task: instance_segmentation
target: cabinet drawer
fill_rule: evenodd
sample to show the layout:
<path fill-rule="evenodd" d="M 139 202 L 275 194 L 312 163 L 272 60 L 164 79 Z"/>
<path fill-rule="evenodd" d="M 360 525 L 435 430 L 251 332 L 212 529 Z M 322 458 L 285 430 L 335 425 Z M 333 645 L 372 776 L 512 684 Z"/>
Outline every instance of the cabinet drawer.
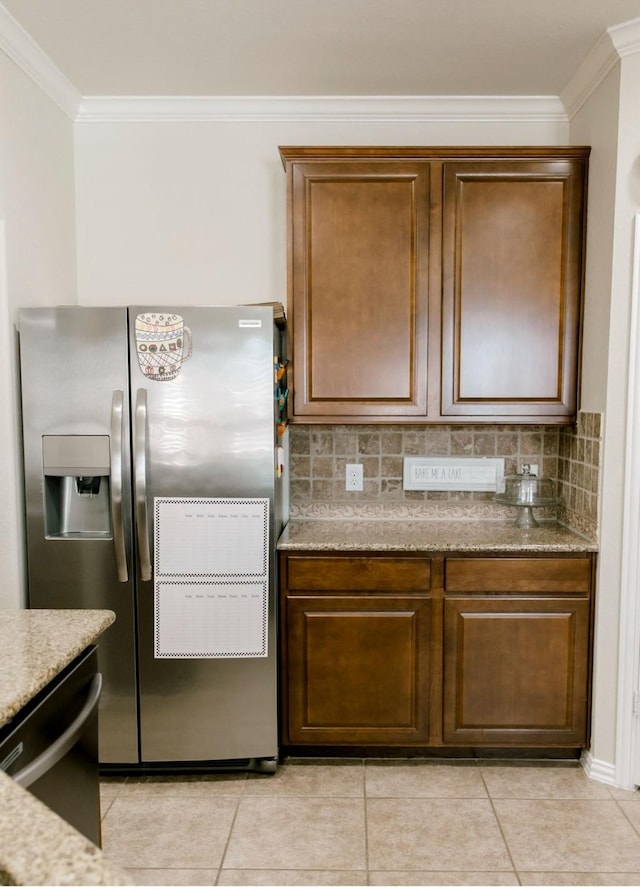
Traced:
<path fill-rule="evenodd" d="M 431 585 L 431 560 L 423 558 L 385 557 L 380 558 L 360 557 L 300 557 L 292 556 L 287 559 L 287 586 L 290 591 L 303 590 L 352 591 L 356 590 L 371 591 L 409 591 L 424 592 L 429 590 Z"/>
<path fill-rule="evenodd" d="M 444 584 L 446 592 L 499 592 L 574 593 L 589 594 L 591 587 L 591 560 L 587 557 L 571 558 L 548 558 L 538 559 L 516 558 L 479 558 L 475 559 L 453 558 L 445 560 L 444 575 Z"/>

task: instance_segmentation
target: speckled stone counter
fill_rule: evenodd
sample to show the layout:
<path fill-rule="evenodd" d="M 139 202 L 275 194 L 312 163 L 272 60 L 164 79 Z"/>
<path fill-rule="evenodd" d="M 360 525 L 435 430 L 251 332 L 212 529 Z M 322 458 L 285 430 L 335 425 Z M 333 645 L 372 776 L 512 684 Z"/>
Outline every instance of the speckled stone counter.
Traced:
<path fill-rule="evenodd" d="M 278 549 L 287 551 L 304 550 L 329 551 L 366 551 L 499 552 L 594 552 L 598 549 L 595 542 L 556 522 L 543 522 L 536 528 L 524 530 L 515 526 L 513 521 L 448 520 L 394 519 L 367 520 L 366 519 L 306 519 L 289 521 L 278 542 Z"/>
<path fill-rule="evenodd" d="M 101 851 L 28 792 L 17 785 L 4 773 L 0 771 L 0 885 L 38 886 L 128 886 L 132 884 L 130 876 L 107 860 Z"/>
<path fill-rule="evenodd" d="M 107 610 L 38 610 L 0 610 L 0 728 L 4 725 L 78 655 L 95 642 L 101 633 L 109 627 L 115 619 L 114 613 Z"/>
<path fill-rule="evenodd" d="M 127 886 L 133 884 L 129 875 L 106 860 L 101 851 L 26 790 L 17 785 L 9 776 L 0 770 L 0 884 L 31 886 Z M 4 726 L 41 690 L 62 670 L 98 638 L 115 620 L 114 612 L 106 610 L 0 610 L 0 726 Z"/>

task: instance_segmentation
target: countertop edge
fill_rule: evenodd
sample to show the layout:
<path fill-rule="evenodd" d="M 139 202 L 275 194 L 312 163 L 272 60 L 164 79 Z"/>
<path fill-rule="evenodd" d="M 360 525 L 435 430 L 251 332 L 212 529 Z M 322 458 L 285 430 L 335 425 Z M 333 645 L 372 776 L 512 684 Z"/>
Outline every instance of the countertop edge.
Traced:
<path fill-rule="evenodd" d="M 290 520 L 285 527 L 277 544 L 277 550 L 284 552 L 306 551 L 321 552 L 337 552 L 446 553 L 486 554 L 491 553 L 598 553 L 598 543 L 575 530 L 556 522 L 540 523 L 539 527 L 531 529 L 519 529 L 511 522 L 473 520 L 385 519 L 305 519 Z"/>

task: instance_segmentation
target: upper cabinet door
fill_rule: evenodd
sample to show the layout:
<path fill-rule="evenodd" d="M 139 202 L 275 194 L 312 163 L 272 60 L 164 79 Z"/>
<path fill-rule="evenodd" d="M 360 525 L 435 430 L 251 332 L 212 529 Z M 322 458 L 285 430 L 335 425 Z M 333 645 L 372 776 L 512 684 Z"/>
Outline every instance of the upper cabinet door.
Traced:
<path fill-rule="evenodd" d="M 293 419 L 301 421 L 325 420 L 390 420 L 403 417 L 425 418 L 427 399 L 427 340 L 429 197 L 430 165 L 424 162 L 344 161 L 290 165 L 289 316 L 293 329 Z"/>
<path fill-rule="evenodd" d="M 444 163 L 443 185 L 442 374 L 441 415 L 448 417 L 544 422 L 569 422 L 576 414 L 581 307 L 586 157 L 573 159 L 452 161 Z"/>
<path fill-rule="evenodd" d="M 578 396 L 588 147 L 319 147 L 280 147 L 288 178 L 288 317 L 293 336 L 293 422 L 454 422 L 570 423 L 575 420 Z"/>

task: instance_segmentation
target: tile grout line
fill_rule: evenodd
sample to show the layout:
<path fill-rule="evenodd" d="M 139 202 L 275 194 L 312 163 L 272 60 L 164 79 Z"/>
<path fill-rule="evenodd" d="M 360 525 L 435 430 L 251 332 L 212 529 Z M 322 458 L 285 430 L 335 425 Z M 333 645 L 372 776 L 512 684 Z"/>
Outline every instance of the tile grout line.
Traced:
<path fill-rule="evenodd" d="M 495 799 L 490 792 L 485 773 L 489 774 L 489 770 L 484 770 L 476 760 L 475 765 L 478 771 L 484 791 L 483 798 L 489 800 L 511 865 L 510 871 L 517 885 L 523 885 L 523 879 L 517 869 L 499 816 L 495 804 L 502 800 L 519 800 L 526 801 L 543 800 L 556 802 L 562 800 L 566 802 L 596 801 L 600 798 L 584 798 L 579 797 L 561 798 L 548 797 L 538 798 L 523 795 L 524 789 L 520 788 L 520 794 L 501 797 L 499 791 Z M 363 816 L 364 838 L 364 874 L 361 873 L 368 885 L 372 885 L 369 839 L 367 772 L 367 760 L 359 759 L 357 764 L 360 768 L 358 783 L 361 789 L 364 811 Z M 218 868 L 213 867 L 210 871 L 217 870 L 213 885 L 220 885 L 221 875 L 233 832 L 238 823 L 240 802 L 246 797 L 251 800 L 251 789 L 258 786 L 245 776 L 240 785 L 239 794 L 235 798 L 235 808 Z M 631 824 L 634 836 L 640 834 L 640 825 L 636 828 L 624 808 L 625 799 L 617 800 L 608 788 L 606 800 L 613 800 L 617 805 L 616 810 L 625 817 L 625 821 Z M 399 799 L 420 800 L 426 799 L 422 795 L 412 798 L 407 798 L 403 795 L 399 798 L 395 795 L 383 795 L 379 798 L 372 795 L 372 802 L 381 799 L 395 800 Z M 117 791 L 108 805 L 107 813 L 115 801 L 122 793 L 126 783 L 119 783 Z M 295 798 L 301 797 L 314 798 L 318 793 L 308 793 L 303 795 L 293 794 L 284 796 Z M 435 797 L 440 800 L 468 799 L 467 794 L 459 798 Z M 349 796 L 345 798 L 341 795 L 337 798 L 330 795 L 326 799 L 338 800 L 341 798 L 347 800 Z M 177 793 L 177 798 L 185 800 L 181 793 Z M 232 795 L 221 795 L 229 800 Z M 539 869 L 544 872 L 550 869 Z M 268 786 L 260 786 L 267 790 Z M 272 780 L 267 779 L 267 784 Z M 199 871 L 205 870 L 199 867 Z"/>
<path fill-rule="evenodd" d="M 364 816 L 364 833 L 365 855 L 365 873 L 366 885 L 369 886 L 371 881 L 370 873 L 368 827 L 368 817 L 366 781 L 366 757 L 362 761 L 363 802 Z"/>
<path fill-rule="evenodd" d="M 497 811 L 494 804 L 494 801 L 487 784 L 485 778 L 481 765 L 478 762 L 478 768 L 481 780 L 485 788 L 486 794 L 497 824 L 508 856 L 512 866 L 513 872 L 519 885 L 522 886 L 522 883 L 518 869 L 517 869 L 501 822 Z"/>
<path fill-rule="evenodd" d="M 621 805 L 622 801 L 615 798 L 613 794 L 611 794 L 611 798 L 613 799 L 616 804 L 618 809 L 624 817 L 631 827 L 637 836 L 640 837 L 640 831 L 633 822 L 625 811 Z"/>
<path fill-rule="evenodd" d="M 235 812 L 230 826 L 227 838 L 217 870 L 214 886 L 219 886 L 222 871 L 225 857 L 227 852 L 231 837 L 237 818 L 240 805 L 245 795 L 248 781 L 248 773 L 245 771 L 242 783 L 242 788 L 237 797 Z"/>
<path fill-rule="evenodd" d="M 100 818 L 101 827 L 106 816 L 121 793 L 123 787 L 128 783 L 128 777 L 124 776 L 122 781 L 118 780 L 111 782 L 103 782 L 102 777 L 99 778 L 99 792 Z M 119 785 L 118 789 L 109 802 L 104 810 L 103 809 L 102 788 L 112 787 L 114 785 Z"/>
<path fill-rule="evenodd" d="M 227 837 L 218 866 L 215 886 L 218 886 L 225 858 L 227 853 L 231 838 L 236 822 L 240 806 L 244 792 L 244 786 L 241 793 L 237 798 L 235 810 L 229 829 Z"/>

